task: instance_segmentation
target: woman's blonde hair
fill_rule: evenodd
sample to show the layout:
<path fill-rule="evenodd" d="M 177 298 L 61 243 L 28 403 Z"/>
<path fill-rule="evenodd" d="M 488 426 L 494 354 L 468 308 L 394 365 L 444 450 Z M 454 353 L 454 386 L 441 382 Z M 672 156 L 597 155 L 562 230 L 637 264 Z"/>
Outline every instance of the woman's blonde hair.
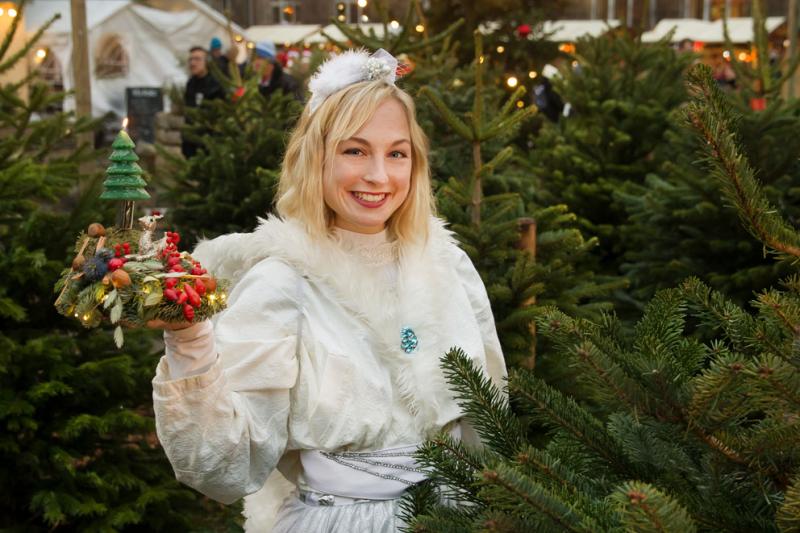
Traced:
<path fill-rule="evenodd" d="M 328 178 L 323 172 L 331 168 L 338 144 L 356 134 L 369 120 L 380 105 L 389 98 L 397 100 L 405 110 L 409 125 L 410 134 L 412 167 L 408 196 L 386 223 L 389 234 L 402 243 L 427 240 L 429 219 L 434 213 L 434 204 L 431 189 L 427 138 L 416 120 L 414 102 L 408 94 L 395 86 L 382 81 L 365 81 L 356 83 L 331 95 L 312 113 L 307 105 L 290 137 L 282 167 L 276 205 L 278 213 L 285 218 L 293 218 L 301 221 L 312 236 L 319 237 L 328 235 L 333 224 L 335 214 L 325 203 L 323 197 L 323 180 Z"/>

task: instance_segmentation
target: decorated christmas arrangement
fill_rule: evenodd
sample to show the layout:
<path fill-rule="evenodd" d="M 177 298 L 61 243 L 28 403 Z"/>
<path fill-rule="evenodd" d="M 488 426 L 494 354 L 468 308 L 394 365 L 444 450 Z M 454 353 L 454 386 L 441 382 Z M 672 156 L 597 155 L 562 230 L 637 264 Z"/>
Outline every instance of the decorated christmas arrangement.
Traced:
<path fill-rule="evenodd" d="M 115 139 L 101 199 L 121 201 L 122 221 L 120 228 L 106 227 L 99 223 L 92 223 L 78 237 L 71 266 L 65 269 L 55 287 L 58 296 L 55 305 L 60 314 L 78 319 L 84 327 L 91 328 L 109 324 L 115 325 L 114 338 L 118 348 L 123 344 L 123 326 L 141 327 L 151 320 L 170 322 L 196 322 L 209 317 L 225 308 L 227 282 L 216 279 L 186 252 L 179 251 L 180 235 L 176 232 L 166 231 L 161 239 L 156 238 L 156 224 L 162 217 L 158 212 L 138 218 L 140 229 L 134 229 L 135 201 L 149 198 L 134 149 L 135 145 L 124 129 Z"/>

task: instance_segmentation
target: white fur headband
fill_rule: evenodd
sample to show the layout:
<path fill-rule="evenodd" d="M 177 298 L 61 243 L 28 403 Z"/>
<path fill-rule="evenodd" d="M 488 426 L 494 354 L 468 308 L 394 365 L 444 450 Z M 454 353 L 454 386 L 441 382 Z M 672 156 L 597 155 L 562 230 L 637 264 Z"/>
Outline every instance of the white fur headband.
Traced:
<path fill-rule="evenodd" d="M 312 114 L 328 96 L 352 84 L 369 80 L 383 80 L 391 84 L 395 84 L 398 60 L 382 48 L 370 56 L 366 50 L 350 50 L 334 56 L 323 63 L 309 82 L 309 89 L 312 94 L 309 104 Z"/>

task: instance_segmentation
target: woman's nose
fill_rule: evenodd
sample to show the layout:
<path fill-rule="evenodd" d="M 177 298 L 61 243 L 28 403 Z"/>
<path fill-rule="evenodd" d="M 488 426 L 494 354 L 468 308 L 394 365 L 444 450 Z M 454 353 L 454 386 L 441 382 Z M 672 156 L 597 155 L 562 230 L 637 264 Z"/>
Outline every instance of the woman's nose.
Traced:
<path fill-rule="evenodd" d="M 383 157 L 372 157 L 368 175 L 363 178 L 367 181 L 375 183 L 384 183 L 388 182 L 388 176 L 385 163 Z"/>

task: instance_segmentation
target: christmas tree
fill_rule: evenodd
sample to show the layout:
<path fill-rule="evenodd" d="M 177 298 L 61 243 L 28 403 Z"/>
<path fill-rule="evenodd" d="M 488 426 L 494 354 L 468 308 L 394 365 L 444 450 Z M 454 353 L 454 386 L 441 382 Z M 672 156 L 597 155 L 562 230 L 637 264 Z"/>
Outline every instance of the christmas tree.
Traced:
<path fill-rule="evenodd" d="M 533 115 L 535 107 L 518 107 L 525 90 L 522 86 L 507 96 L 486 80 L 487 63 L 480 32 L 474 35 L 476 55 L 471 67 L 457 72 L 466 80 L 460 91 L 452 91 L 452 77 L 434 64 L 421 66 L 418 70 L 440 72 L 439 77 L 429 74 L 424 78 L 428 83 L 421 88 L 420 118 L 433 142 L 431 157 L 440 213 L 446 218 L 481 275 L 487 288 L 504 352 L 509 365 L 523 364 L 531 368 L 536 364 L 535 333 L 531 326 L 537 304 L 556 302 L 562 309 L 581 314 L 591 314 L 609 306 L 602 298 L 621 285 L 620 280 L 596 278 L 585 259 L 597 241 L 586 239 L 573 225 L 574 217 L 563 205 L 543 206 L 534 202 L 535 186 L 530 176 L 521 174 L 512 161 L 519 156 L 510 141 L 521 124 Z M 439 60 L 449 62 L 451 56 L 443 50 Z"/>
<path fill-rule="evenodd" d="M 174 207 L 169 213 L 171 221 L 184 238 L 185 245 L 190 249 L 201 235 L 210 238 L 225 233 L 253 230 L 259 217 L 263 217 L 271 210 L 287 136 L 303 108 L 292 96 L 277 92 L 266 99 L 259 93 L 256 76 L 245 81 L 243 94 L 229 99 L 208 101 L 198 108 L 186 110 L 192 117 L 192 125 L 187 127 L 184 135 L 201 145 L 197 154 L 186 161 L 161 150 L 162 154 L 172 162 L 172 168 L 156 177 L 158 186 L 168 189 L 163 198 Z M 224 83 L 231 94 L 236 88 L 233 81 L 225 78 Z"/>
<path fill-rule="evenodd" d="M 536 323 L 567 364 L 574 366 L 588 396 L 576 399 L 560 392 L 527 369 L 512 369 L 508 379 L 508 399 L 456 348 L 443 358 L 443 365 L 457 397 L 486 446 L 475 450 L 442 435 L 423 447 L 418 457 L 434 474 L 431 482 L 416 489 L 405 501 L 409 531 L 796 531 L 800 525 L 800 423 L 800 361 L 796 341 L 800 318 L 800 279 L 796 274 L 786 279 L 782 290 L 770 289 L 757 296 L 752 314 L 694 278 L 657 294 L 629 335 L 613 315 L 598 321 L 571 318 L 554 307 L 540 314 Z M 704 154 L 726 198 L 735 205 L 747 229 L 778 257 L 800 258 L 800 235 L 776 211 L 763 194 L 747 159 L 737 145 L 732 114 L 706 66 L 695 67 L 689 75 L 693 99 L 686 112 L 691 124 L 705 140 Z M 542 424 L 550 430 L 547 440 L 530 430 Z M 441 495 L 451 502 L 443 506 Z"/>
<path fill-rule="evenodd" d="M 99 176 L 78 176 L 80 163 L 92 164 L 96 155 L 89 147 L 78 145 L 75 137 L 95 129 L 96 123 L 64 113 L 51 114 L 48 109 L 65 97 L 39 82 L 35 72 L 25 79 L 0 86 L 0 131 L 15 133 L 0 136 L 0 179 L 4 192 L 0 202 L 5 214 L 0 223 L 0 315 L 5 326 L 0 331 L 0 485 L 4 487 L 0 510 L 0 530 L 34 532 L 46 531 L 189 530 L 213 530 L 234 523 L 218 506 L 206 502 L 178 483 L 154 437 L 150 382 L 157 359 L 150 334 L 129 333 L 125 351 L 117 351 L 108 333 L 78 331 L 72 323 L 56 314 L 52 286 L 64 264 L 72 259 L 73 237 L 91 221 L 113 216 L 113 209 L 98 205 Z M 12 55 L 8 47 L 24 16 L 25 2 L 19 3 L 19 13 L 0 43 L 0 72 L 27 58 L 45 26 Z M 84 195 L 76 194 L 78 179 L 86 181 Z"/>
<path fill-rule="evenodd" d="M 135 145 L 125 130 L 119 132 L 112 144 L 113 151 L 109 159 L 112 163 L 106 171 L 108 177 L 103 184 L 104 191 L 99 198 L 106 200 L 118 200 L 127 201 L 147 199 L 151 197 L 144 188 L 147 184 L 142 178 L 142 168 L 136 163 L 139 159 L 134 150 Z"/>
<path fill-rule="evenodd" d="M 681 113 L 675 113 L 665 134 L 665 142 L 654 154 L 659 166 L 641 183 L 628 182 L 614 194 L 630 217 L 619 229 L 627 245 L 622 268 L 631 280 L 633 296 L 639 301 L 647 301 L 659 289 L 676 285 L 688 275 L 697 275 L 738 303 L 748 302 L 753 293 L 775 284 L 794 269 L 783 262 L 765 261 L 763 250 L 730 215 L 731 211 L 713 181 L 708 179 L 706 169 L 696 164 L 696 153 L 707 141 L 692 134 Z M 738 73 L 739 91 L 724 93 L 724 99 L 738 114 L 733 126 L 740 148 L 759 177 L 763 194 L 792 221 L 800 217 L 800 207 L 796 192 L 800 177 L 800 165 L 795 154 L 800 148 L 800 100 L 784 100 L 780 95 L 784 83 L 796 67 L 798 57 L 788 58 L 788 68 L 781 74 L 776 66 L 761 62 L 758 67 L 739 63 L 733 53 L 731 61 Z M 760 16 L 755 2 L 754 10 L 757 40 L 754 55 L 762 61 L 769 45 L 764 28 L 764 17 Z M 750 105 L 758 98 L 764 98 L 764 107 Z"/>
<path fill-rule="evenodd" d="M 101 199 L 122 201 L 121 212 L 121 229 L 131 229 L 135 218 L 134 201 L 148 199 L 151 195 L 144 189 L 146 182 L 141 178 L 142 170 L 136 162 L 139 158 L 134 151 L 135 145 L 125 130 L 119 132 L 112 144 L 113 151 L 109 159 L 112 163 L 106 170 L 107 178 L 103 185 L 104 190 L 100 197 Z"/>
<path fill-rule="evenodd" d="M 666 40 L 646 45 L 626 32 L 594 38 L 578 39 L 573 68 L 562 68 L 560 77 L 551 80 L 556 90 L 571 109 L 569 115 L 556 123 L 546 123 L 537 137 L 532 138 L 534 147 L 529 156 L 532 171 L 542 185 L 538 195 L 542 203 L 564 203 L 578 216 L 591 236 L 599 237 L 601 245 L 596 249 L 604 273 L 618 275 L 627 244 L 620 234 L 620 226 L 627 220 L 627 213 L 617 194 L 628 182 L 642 184 L 648 175 L 659 168 L 660 162 L 654 155 L 666 142 L 670 113 L 687 98 L 681 77 L 693 57 L 689 55 L 677 55 Z"/>

